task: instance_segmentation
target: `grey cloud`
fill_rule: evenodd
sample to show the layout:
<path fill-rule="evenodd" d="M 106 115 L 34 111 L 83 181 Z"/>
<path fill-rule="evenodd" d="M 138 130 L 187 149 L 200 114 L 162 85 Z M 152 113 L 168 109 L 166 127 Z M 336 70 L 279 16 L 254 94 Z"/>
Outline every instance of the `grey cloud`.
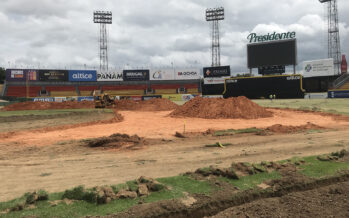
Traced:
<path fill-rule="evenodd" d="M 113 10 L 113 24 L 109 26 L 109 65 L 113 67 L 136 66 L 170 66 L 172 62 L 178 67 L 194 66 L 198 67 L 210 65 L 210 26 L 205 20 L 205 9 L 220 6 L 225 7 L 226 18 L 221 23 L 222 64 L 229 64 L 235 72 L 246 71 L 246 37 L 250 32 L 255 31 L 260 34 L 270 31 L 297 31 L 299 62 L 306 60 L 322 58 L 326 57 L 326 24 L 324 18 L 324 7 L 316 0 L 312 1 L 300 0 L 296 1 L 282 0 L 222 0 L 218 1 L 206 0 L 149 0 L 145 1 L 139 0 L 100 1 L 84 0 L 69 1 L 65 0 L 1 0 L 0 5 L 0 28 L 4 31 L 0 36 L 1 43 L 0 64 L 7 67 L 9 61 L 14 64 L 21 65 L 47 66 L 52 68 L 65 66 L 79 68 L 84 66 L 93 67 L 99 66 L 98 51 L 99 26 L 92 23 L 92 15 L 94 10 Z M 342 52 L 348 54 L 349 46 L 349 1 L 339 1 L 339 7 L 341 26 L 341 36 Z"/>

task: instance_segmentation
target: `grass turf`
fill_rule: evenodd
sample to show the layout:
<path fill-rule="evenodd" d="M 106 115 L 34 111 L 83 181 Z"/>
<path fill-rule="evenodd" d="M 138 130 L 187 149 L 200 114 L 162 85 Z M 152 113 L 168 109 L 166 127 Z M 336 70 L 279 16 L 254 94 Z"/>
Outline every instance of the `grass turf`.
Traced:
<path fill-rule="evenodd" d="M 349 115 L 349 102 L 345 99 L 303 99 L 285 100 L 281 99 L 279 100 L 253 100 L 253 101 L 261 106 L 265 107 L 280 108 L 287 108 L 303 110 L 315 111 L 319 111 L 337 114 L 348 115 Z"/>

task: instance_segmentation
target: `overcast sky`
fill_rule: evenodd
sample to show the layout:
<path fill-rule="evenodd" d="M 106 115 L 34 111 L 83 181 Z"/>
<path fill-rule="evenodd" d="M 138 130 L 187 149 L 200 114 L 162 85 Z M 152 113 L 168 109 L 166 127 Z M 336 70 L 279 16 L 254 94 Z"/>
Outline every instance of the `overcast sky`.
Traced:
<path fill-rule="evenodd" d="M 88 68 L 99 67 L 99 26 L 93 23 L 93 10 L 109 10 L 113 12 L 113 24 L 109 26 L 109 66 L 117 68 L 134 67 L 170 67 L 172 62 L 175 67 L 196 67 L 209 66 L 211 62 L 210 26 L 205 20 L 205 9 L 220 6 L 225 8 L 225 20 L 221 22 L 221 46 L 222 54 L 221 61 L 223 65 L 231 65 L 232 72 L 247 72 L 246 47 L 248 34 L 254 32 L 261 34 L 275 31 L 279 32 L 296 31 L 298 42 L 298 62 L 323 58 L 327 58 L 327 43 L 325 14 L 325 7 L 316 0 L 175 0 L 107 0 L 101 1 L 79 0 L 0 0 L 0 26 L 1 30 L 0 39 L 0 66 L 6 67 L 43 68 L 68 68 L 83 69 L 85 64 Z M 338 0 L 342 53 L 349 54 L 349 0 Z"/>

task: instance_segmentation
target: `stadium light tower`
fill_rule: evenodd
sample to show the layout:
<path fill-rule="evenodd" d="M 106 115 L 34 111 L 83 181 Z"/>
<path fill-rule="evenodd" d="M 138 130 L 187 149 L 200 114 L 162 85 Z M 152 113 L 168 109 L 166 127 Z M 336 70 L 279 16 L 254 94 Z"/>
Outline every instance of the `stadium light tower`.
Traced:
<path fill-rule="evenodd" d="M 327 3 L 328 5 L 328 35 L 328 57 L 334 59 L 335 73 L 340 74 L 341 64 L 341 55 L 340 42 L 339 27 L 338 22 L 339 24 L 338 13 L 337 0 L 319 0 L 320 3 Z"/>
<path fill-rule="evenodd" d="M 99 37 L 100 45 L 100 70 L 108 70 L 108 45 L 107 24 L 112 24 L 112 12 L 110 11 L 95 11 L 94 14 L 94 23 L 96 23 L 100 24 L 100 39 Z"/>
<path fill-rule="evenodd" d="M 208 9 L 206 11 L 206 21 L 211 22 L 212 22 L 212 67 L 218 66 L 222 65 L 220 63 L 220 41 L 219 26 L 219 22 L 220 20 L 224 20 L 224 8 L 222 7 L 218 8 Z"/>

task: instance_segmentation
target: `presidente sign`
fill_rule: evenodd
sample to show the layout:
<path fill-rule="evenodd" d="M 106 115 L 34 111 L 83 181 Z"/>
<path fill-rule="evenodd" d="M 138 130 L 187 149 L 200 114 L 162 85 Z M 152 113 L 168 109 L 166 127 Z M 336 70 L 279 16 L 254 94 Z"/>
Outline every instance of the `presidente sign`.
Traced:
<path fill-rule="evenodd" d="M 252 43 L 263 42 L 280 40 L 291 39 L 297 38 L 296 37 L 296 32 L 278 33 L 274 32 L 273 34 L 269 33 L 266 35 L 258 35 L 255 33 L 251 33 L 247 38 L 251 44 Z"/>

